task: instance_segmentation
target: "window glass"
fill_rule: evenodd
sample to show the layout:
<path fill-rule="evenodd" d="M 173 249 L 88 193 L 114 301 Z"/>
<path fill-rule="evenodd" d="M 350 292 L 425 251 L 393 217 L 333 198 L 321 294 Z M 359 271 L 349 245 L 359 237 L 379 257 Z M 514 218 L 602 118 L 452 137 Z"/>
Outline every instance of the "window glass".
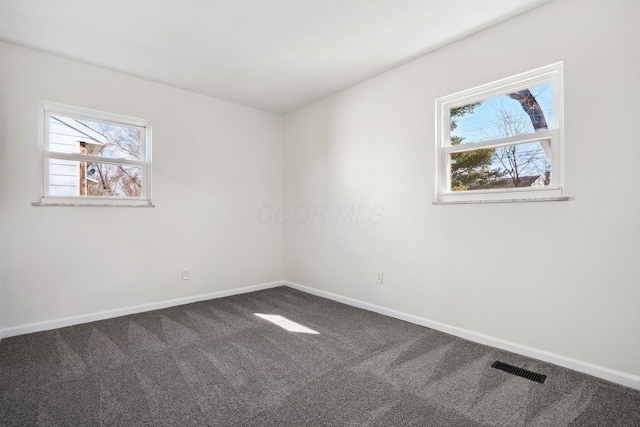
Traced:
<path fill-rule="evenodd" d="M 451 143 L 455 145 L 496 139 L 535 132 L 544 129 L 553 128 L 553 91 L 552 82 L 529 88 L 525 88 L 502 95 L 493 97 L 460 107 L 450 109 Z"/>
<path fill-rule="evenodd" d="M 150 182 L 149 143 L 150 125 L 148 121 L 73 107 L 42 102 L 45 124 L 44 147 L 44 188 L 42 200 L 48 203 L 75 203 L 79 200 L 99 199 L 122 200 L 131 199 L 132 203 L 149 202 L 150 197 Z"/>
<path fill-rule="evenodd" d="M 550 185 L 551 164 L 540 142 L 529 142 L 527 143 L 517 144 L 457 153 L 452 153 L 450 166 L 451 174 L 451 191 L 501 189 L 543 187 Z M 543 144 L 549 144 L 546 140 Z"/>
<path fill-rule="evenodd" d="M 562 195 L 562 165 L 563 161 L 562 118 L 562 63 L 557 63 L 501 80 L 437 99 L 437 156 L 436 171 L 437 187 L 436 202 L 477 201 L 547 199 L 568 199 Z"/>

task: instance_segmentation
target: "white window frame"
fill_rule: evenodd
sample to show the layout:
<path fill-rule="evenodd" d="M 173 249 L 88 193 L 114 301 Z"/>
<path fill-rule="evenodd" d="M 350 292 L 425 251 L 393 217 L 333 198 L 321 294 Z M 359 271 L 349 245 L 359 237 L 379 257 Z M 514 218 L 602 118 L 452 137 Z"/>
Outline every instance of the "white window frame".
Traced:
<path fill-rule="evenodd" d="M 563 111 L 563 62 L 558 62 L 550 65 L 436 99 L 436 196 L 434 204 L 503 202 L 569 200 L 563 195 L 564 177 L 563 165 L 564 161 L 563 142 L 564 138 Z M 552 82 L 553 98 L 553 128 L 525 134 L 479 142 L 472 142 L 456 145 L 451 145 L 450 114 L 451 109 L 519 90 L 540 85 Z M 550 185 L 542 187 L 455 191 L 451 191 L 451 154 L 493 148 L 541 140 L 550 141 L 551 162 Z"/>
<path fill-rule="evenodd" d="M 36 206 L 80 206 L 153 207 L 151 196 L 151 121 L 133 117 L 45 101 L 39 101 L 39 133 L 40 169 L 39 202 L 32 204 Z M 144 160 L 133 160 L 117 158 L 107 158 L 70 153 L 59 153 L 49 151 L 49 132 L 50 116 L 58 114 L 70 118 L 92 121 L 137 128 L 142 131 L 141 155 Z M 92 162 L 116 164 L 137 166 L 141 168 L 142 174 L 141 197 L 79 196 L 58 196 L 49 194 L 49 162 L 52 158 L 56 159 L 86 162 Z"/>

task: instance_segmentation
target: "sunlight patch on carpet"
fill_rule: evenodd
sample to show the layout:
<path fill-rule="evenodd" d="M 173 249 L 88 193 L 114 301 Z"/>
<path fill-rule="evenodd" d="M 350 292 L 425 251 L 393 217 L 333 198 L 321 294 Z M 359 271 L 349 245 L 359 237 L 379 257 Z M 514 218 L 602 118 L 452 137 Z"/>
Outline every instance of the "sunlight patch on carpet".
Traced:
<path fill-rule="evenodd" d="M 304 333 L 311 334 L 319 334 L 319 332 L 313 330 L 307 327 L 279 315 L 272 315 L 268 314 L 254 313 L 255 315 L 259 317 L 275 324 L 290 332 Z"/>

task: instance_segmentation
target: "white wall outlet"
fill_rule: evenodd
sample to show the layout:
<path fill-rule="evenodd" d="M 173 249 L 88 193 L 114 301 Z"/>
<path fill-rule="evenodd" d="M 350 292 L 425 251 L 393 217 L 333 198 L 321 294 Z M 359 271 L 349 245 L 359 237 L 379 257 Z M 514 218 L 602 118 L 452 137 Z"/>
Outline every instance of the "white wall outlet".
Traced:
<path fill-rule="evenodd" d="M 376 273 L 376 283 L 382 284 L 383 282 L 384 276 L 384 272 L 380 270 L 377 270 Z"/>
<path fill-rule="evenodd" d="M 190 280 L 190 273 L 189 269 L 182 269 L 182 280 Z"/>

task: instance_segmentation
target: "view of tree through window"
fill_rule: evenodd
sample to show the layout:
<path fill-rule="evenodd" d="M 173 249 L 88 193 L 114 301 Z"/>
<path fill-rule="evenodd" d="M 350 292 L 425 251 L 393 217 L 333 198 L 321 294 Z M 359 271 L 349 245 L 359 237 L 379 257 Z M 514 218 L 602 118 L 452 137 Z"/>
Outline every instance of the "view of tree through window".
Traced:
<path fill-rule="evenodd" d="M 67 117 L 52 113 L 49 117 L 49 190 L 50 195 L 67 196 L 88 196 L 134 198 L 141 197 L 142 190 L 143 170 L 141 164 L 144 160 L 142 151 L 143 145 L 144 129 Z M 103 161 L 91 160 L 83 161 L 67 159 L 55 153 L 70 154 L 104 159 Z"/>
<path fill-rule="evenodd" d="M 93 179 L 88 187 L 87 195 L 108 196 L 141 197 L 142 169 L 136 166 L 94 162 L 87 164 L 87 175 Z M 140 129 L 136 129 L 108 124 L 80 121 L 87 126 L 96 129 L 106 137 L 106 144 L 100 153 L 101 157 L 116 159 L 141 160 L 141 149 L 142 133 Z"/>
<path fill-rule="evenodd" d="M 467 144 L 498 140 L 521 135 L 533 134 L 553 127 L 553 94 L 551 82 L 449 109 L 451 146 L 463 146 Z M 450 153 L 451 191 L 548 186 L 550 182 L 551 166 L 550 139 L 532 140 L 526 137 L 527 141 L 517 141 L 511 144 L 498 144 L 494 147 Z"/>

